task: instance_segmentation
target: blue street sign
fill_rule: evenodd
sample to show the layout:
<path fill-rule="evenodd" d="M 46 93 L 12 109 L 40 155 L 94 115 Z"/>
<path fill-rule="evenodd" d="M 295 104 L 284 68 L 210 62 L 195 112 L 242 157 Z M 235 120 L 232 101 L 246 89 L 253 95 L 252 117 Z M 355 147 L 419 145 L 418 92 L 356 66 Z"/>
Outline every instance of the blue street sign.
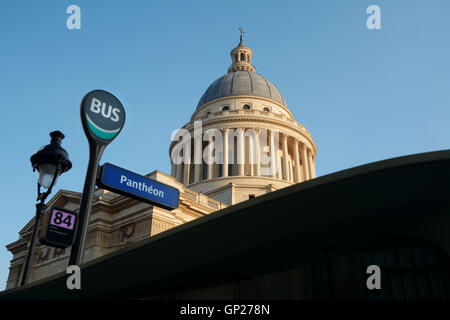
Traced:
<path fill-rule="evenodd" d="M 102 188 L 129 197 L 171 210 L 178 208 L 179 194 L 179 190 L 151 179 L 116 166 L 106 162 L 102 167 L 100 175 L 97 181 L 97 185 Z"/>

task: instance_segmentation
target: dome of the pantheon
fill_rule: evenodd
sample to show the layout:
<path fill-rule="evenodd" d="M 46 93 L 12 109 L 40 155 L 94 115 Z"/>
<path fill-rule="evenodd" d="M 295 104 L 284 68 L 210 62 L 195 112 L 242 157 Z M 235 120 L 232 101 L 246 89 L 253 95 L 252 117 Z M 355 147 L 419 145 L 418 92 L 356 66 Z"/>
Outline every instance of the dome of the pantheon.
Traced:
<path fill-rule="evenodd" d="M 239 45 L 230 51 L 231 63 L 226 74 L 212 82 L 203 93 L 188 123 L 184 125 L 180 134 L 175 136 L 169 148 L 170 159 L 183 159 L 180 163 L 172 162 L 171 175 L 190 189 L 229 205 L 250 199 L 269 192 L 315 178 L 315 168 L 316 146 L 310 133 L 294 117 L 281 93 L 274 84 L 256 72 L 252 64 L 253 51 L 243 43 L 243 31 L 240 27 L 241 35 Z"/>
<path fill-rule="evenodd" d="M 286 105 L 284 98 L 276 86 L 271 82 L 259 74 L 246 70 L 235 71 L 229 72 L 216 80 L 209 86 L 200 99 L 197 108 L 202 106 L 210 101 L 223 97 L 237 95 L 251 95 L 261 97 L 269 98 L 276 101 L 282 105 Z"/>

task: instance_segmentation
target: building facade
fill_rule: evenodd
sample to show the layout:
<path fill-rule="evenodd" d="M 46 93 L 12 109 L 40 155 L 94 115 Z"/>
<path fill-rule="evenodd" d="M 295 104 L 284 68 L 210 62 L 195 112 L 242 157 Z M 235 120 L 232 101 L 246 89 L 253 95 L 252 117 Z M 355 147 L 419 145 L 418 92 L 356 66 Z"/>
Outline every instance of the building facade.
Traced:
<path fill-rule="evenodd" d="M 87 262 L 162 232 L 226 207 L 226 205 L 187 188 L 173 178 L 159 171 L 151 172 L 147 177 L 176 188 L 180 191 L 179 207 L 171 211 L 144 203 L 101 189 L 95 191 L 86 242 L 85 254 L 83 262 Z M 67 269 L 70 253 L 70 248 L 60 249 L 38 244 L 33 258 L 30 282 L 42 279 Z M 34 217 L 19 233 L 19 239 L 5 247 L 13 254 L 6 289 L 10 289 L 19 286 L 29 245 L 31 240 L 34 223 Z M 54 206 L 78 212 L 81 197 L 80 193 L 61 189 L 48 203 L 48 208 Z"/>

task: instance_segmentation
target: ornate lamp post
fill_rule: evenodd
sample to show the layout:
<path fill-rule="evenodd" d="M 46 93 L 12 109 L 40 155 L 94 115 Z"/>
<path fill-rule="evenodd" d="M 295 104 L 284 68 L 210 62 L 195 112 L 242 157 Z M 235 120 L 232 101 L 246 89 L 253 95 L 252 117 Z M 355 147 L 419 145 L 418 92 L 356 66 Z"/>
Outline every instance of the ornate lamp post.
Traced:
<path fill-rule="evenodd" d="M 33 171 L 38 170 L 39 176 L 37 187 L 37 192 L 38 194 L 36 208 L 36 214 L 34 226 L 31 243 L 28 252 L 23 274 L 21 281 L 21 286 L 27 283 L 29 279 L 33 257 L 43 214 L 47 208 L 44 203 L 56 182 L 57 178 L 63 173 L 71 169 L 72 165 L 69 160 L 69 156 L 66 150 L 61 147 L 61 142 L 65 135 L 58 131 L 50 132 L 51 143 L 38 150 L 30 159 L 33 169 Z M 41 187 L 48 189 L 44 192 L 41 192 Z"/>

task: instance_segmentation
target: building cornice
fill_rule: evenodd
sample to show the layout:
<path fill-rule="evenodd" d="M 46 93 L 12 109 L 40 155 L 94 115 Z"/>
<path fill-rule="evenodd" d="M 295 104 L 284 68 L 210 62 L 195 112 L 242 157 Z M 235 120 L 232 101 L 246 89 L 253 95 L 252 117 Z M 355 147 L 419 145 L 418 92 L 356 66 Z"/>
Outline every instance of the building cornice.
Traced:
<path fill-rule="evenodd" d="M 260 180 L 265 180 L 271 183 L 282 183 L 283 185 L 290 186 L 296 183 L 289 181 L 277 178 L 278 177 L 264 176 L 229 176 L 225 177 L 218 177 L 199 181 L 188 185 L 188 188 L 207 183 L 218 181 L 235 180 L 225 185 L 204 193 L 206 195 L 210 194 L 211 192 L 215 192 L 222 189 L 226 189 L 232 187 L 256 187 L 260 188 L 262 185 L 252 184 L 240 184 L 238 180 L 246 180 L 250 178 Z"/>
<path fill-rule="evenodd" d="M 198 113 L 204 109 L 212 104 L 222 101 L 232 99 L 257 99 L 266 101 L 274 104 L 280 107 L 284 110 L 294 119 L 294 116 L 287 106 L 284 105 L 275 100 L 265 97 L 258 96 L 252 95 L 227 95 L 229 96 L 220 97 L 213 100 L 209 101 L 200 107 L 196 109 L 191 117 L 190 121 L 193 121 Z"/>

